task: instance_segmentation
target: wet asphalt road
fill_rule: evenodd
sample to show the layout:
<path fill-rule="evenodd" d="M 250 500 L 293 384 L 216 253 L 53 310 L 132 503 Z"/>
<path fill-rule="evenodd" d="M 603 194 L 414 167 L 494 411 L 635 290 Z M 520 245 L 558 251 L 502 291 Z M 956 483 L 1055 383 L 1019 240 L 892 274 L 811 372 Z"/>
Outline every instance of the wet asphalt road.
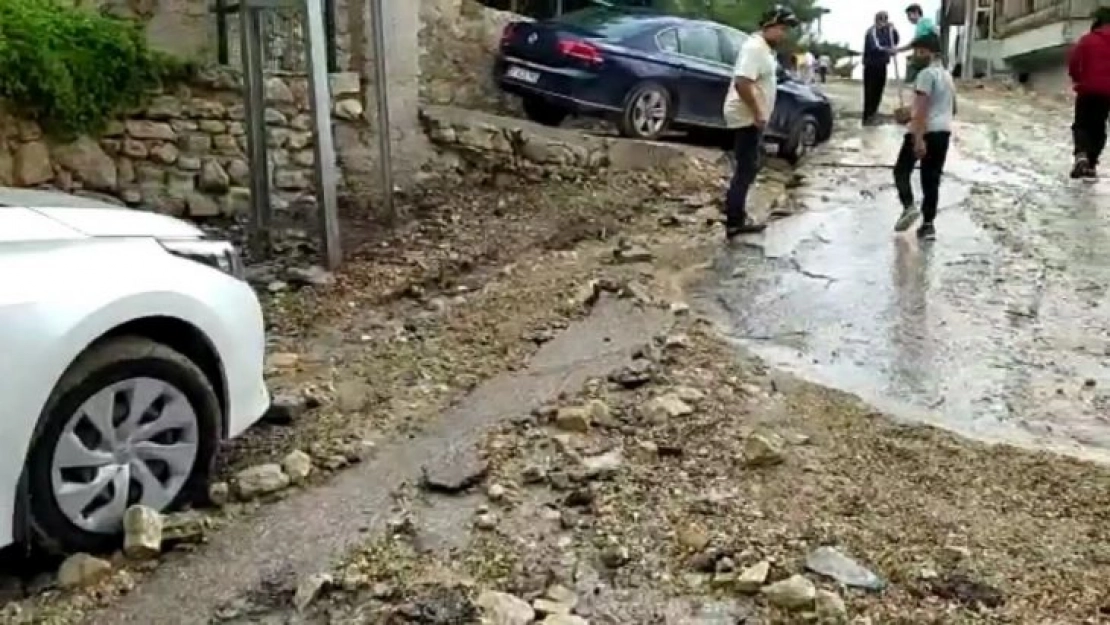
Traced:
<path fill-rule="evenodd" d="M 978 93 L 961 98 L 960 119 L 942 190 L 937 242 L 925 243 L 891 232 L 899 208 L 889 169 L 901 141 L 901 129 L 892 125 L 862 129 L 846 118 L 832 145 L 814 155 L 798 200 L 807 207 L 803 215 L 773 224 L 764 235 L 731 246 L 716 260 L 714 280 L 698 296 L 737 341 L 769 361 L 814 380 L 856 393 L 901 417 L 939 425 L 979 439 L 1047 449 L 1110 461 L 1110 305 L 1105 294 L 1110 281 L 1110 180 L 1091 183 L 1069 181 L 1070 138 L 1066 105 L 1039 105 L 1021 96 Z M 829 90 L 850 111 L 858 94 L 842 85 Z"/>

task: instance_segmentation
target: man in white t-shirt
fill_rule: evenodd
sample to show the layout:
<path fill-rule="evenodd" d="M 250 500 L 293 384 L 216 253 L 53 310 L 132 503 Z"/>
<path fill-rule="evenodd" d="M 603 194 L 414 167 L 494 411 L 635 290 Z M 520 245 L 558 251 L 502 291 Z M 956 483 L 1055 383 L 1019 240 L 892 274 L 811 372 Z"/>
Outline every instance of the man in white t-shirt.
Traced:
<path fill-rule="evenodd" d="M 738 235 L 762 232 L 767 226 L 754 223 L 749 219 L 746 209 L 747 196 L 751 185 L 755 180 L 760 167 L 763 133 L 773 113 L 777 88 L 777 62 L 774 49 L 798 23 L 796 16 L 789 8 L 777 6 L 763 14 L 760 23 L 760 31 L 748 38 L 740 50 L 734 71 L 734 81 L 727 93 L 724 105 L 724 117 L 730 129 L 736 128 L 735 148 L 735 169 L 726 196 L 726 236 L 730 240 Z"/>

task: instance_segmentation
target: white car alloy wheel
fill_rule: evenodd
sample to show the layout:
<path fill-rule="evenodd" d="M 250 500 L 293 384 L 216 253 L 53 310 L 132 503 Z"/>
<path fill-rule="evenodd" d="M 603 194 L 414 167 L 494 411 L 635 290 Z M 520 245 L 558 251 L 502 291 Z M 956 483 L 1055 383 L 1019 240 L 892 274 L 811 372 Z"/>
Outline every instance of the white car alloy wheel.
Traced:
<path fill-rule="evenodd" d="M 168 382 L 150 377 L 135 377 L 108 385 L 88 398 L 69 418 L 54 446 L 51 473 L 53 495 L 60 510 L 73 525 L 88 532 L 113 534 L 119 531 L 126 508 L 136 504 L 159 510 L 167 507 L 178 497 L 193 471 L 198 455 L 199 423 L 196 412 L 183 392 Z"/>

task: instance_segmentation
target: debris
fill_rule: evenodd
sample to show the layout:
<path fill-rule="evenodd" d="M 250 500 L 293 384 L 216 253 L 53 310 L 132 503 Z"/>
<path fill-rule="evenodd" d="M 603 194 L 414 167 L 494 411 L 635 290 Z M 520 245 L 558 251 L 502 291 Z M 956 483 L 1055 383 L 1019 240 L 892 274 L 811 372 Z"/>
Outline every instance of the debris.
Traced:
<path fill-rule="evenodd" d="M 816 587 L 809 579 L 801 575 L 795 575 L 787 579 L 763 587 L 762 593 L 772 605 L 786 609 L 802 611 L 812 609 L 816 598 Z"/>
<path fill-rule="evenodd" d="M 283 471 L 289 478 L 292 484 L 302 484 L 308 477 L 311 473 L 313 467 L 311 457 L 303 451 L 299 450 L 294 450 L 283 459 L 281 465 Z"/>
<path fill-rule="evenodd" d="M 679 398 L 678 394 L 670 393 L 650 400 L 644 407 L 644 415 L 651 423 L 662 424 L 672 419 L 690 415 L 694 413 L 694 408 Z"/>
<path fill-rule="evenodd" d="M 586 479 L 604 479 L 610 477 L 619 471 L 623 464 L 623 456 L 620 449 L 616 449 L 599 455 L 586 457 L 582 460 L 584 471 L 582 477 Z"/>
<path fill-rule="evenodd" d="M 499 502 L 505 499 L 507 492 L 505 487 L 500 484 L 494 483 L 487 488 L 487 497 L 494 502 Z"/>
<path fill-rule="evenodd" d="M 489 468 L 488 462 L 482 458 L 471 449 L 461 449 L 447 457 L 440 459 L 430 466 L 422 466 L 422 487 L 432 492 L 447 494 L 457 494 L 468 490 L 479 484 L 486 478 Z"/>
<path fill-rule="evenodd" d="M 609 376 L 610 381 L 630 390 L 641 387 L 649 383 L 653 380 L 655 372 L 655 366 L 652 362 L 645 359 L 634 359 L 631 364 L 620 369 Z"/>
<path fill-rule="evenodd" d="M 289 476 L 284 473 L 280 465 L 271 463 L 256 466 L 240 471 L 235 477 L 237 495 L 244 500 L 250 500 L 260 496 L 273 493 L 287 488 L 291 482 Z"/>
<path fill-rule="evenodd" d="M 77 553 L 66 559 L 59 568 L 57 575 L 58 585 L 63 588 L 70 589 L 86 587 L 97 583 L 109 575 L 112 570 L 112 566 L 108 561 L 97 558 L 85 553 Z"/>
<path fill-rule="evenodd" d="M 835 592 L 823 589 L 819 589 L 816 593 L 815 600 L 815 610 L 818 621 L 821 625 L 841 625 L 847 622 L 847 608 L 845 603 L 841 596 Z"/>
<path fill-rule="evenodd" d="M 806 569 L 834 580 L 845 586 L 875 591 L 882 591 L 887 584 L 874 573 L 832 547 L 823 546 L 810 553 L 806 560 Z"/>
<path fill-rule="evenodd" d="M 230 501 L 230 488 L 227 482 L 214 482 L 209 486 L 208 493 L 208 500 L 210 504 L 218 508 L 225 506 Z"/>
<path fill-rule="evenodd" d="M 640 247 L 630 246 L 616 249 L 613 253 L 614 259 L 618 264 L 625 264 L 646 263 L 654 260 L 654 256 L 650 250 Z"/>
<path fill-rule="evenodd" d="M 497 515 L 491 512 L 486 512 L 478 515 L 475 520 L 475 526 L 479 529 L 485 531 L 490 531 L 496 529 L 499 521 Z"/>
<path fill-rule="evenodd" d="M 490 591 L 485 591 L 480 594 L 476 602 L 481 609 L 485 617 L 484 623 L 491 625 L 528 625 L 534 621 L 536 615 L 532 607 L 525 601 L 515 596 L 506 593 Z"/>
<path fill-rule="evenodd" d="M 212 519 L 199 511 L 191 510 L 171 514 L 163 516 L 162 537 L 163 547 L 184 543 L 194 544 L 202 542 L 212 524 Z"/>
<path fill-rule="evenodd" d="M 590 427 L 590 412 L 588 408 L 581 406 L 575 407 L 568 407 L 560 409 L 556 415 L 555 424 L 559 429 L 569 432 L 582 433 L 588 432 Z"/>
<path fill-rule="evenodd" d="M 753 467 L 766 467 L 781 464 L 785 459 L 781 443 L 775 439 L 761 434 L 755 434 L 746 438 L 744 445 L 743 456 L 746 466 Z"/>
<path fill-rule="evenodd" d="M 157 511 L 145 506 L 135 505 L 127 509 L 124 516 L 124 553 L 128 558 L 140 560 L 153 558 L 161 554 L 163 521 L 161 514 Z"/>
<path fill-rule="evenodd" d="M 333 585 L 334 581 L 333 577 L 329 574 L 323 573 L 317 573 L 304 578 L 298 583 L 294 592 L 293 601 L 294 609 L 298 612 L 302 612 L 310 606 L 319 596 Z"/>
<path fill-rule="evenodd" d="M 758 563 L 744 570 L 740 575 L 736 581 L 736 587 L 739 592 L 747 594 L 754 594 L 759 592 L 761 588 L 765 585 L 770 572 L 770 562 L 765 560 Z"/>

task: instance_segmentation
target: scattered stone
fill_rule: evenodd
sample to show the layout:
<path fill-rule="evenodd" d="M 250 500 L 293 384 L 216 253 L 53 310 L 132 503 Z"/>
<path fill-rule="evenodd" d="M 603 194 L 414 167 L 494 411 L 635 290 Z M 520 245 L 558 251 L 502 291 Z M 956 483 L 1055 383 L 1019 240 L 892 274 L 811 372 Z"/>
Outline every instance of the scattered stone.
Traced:
<path fill-rule="evenodd" d="M 972 579 L 964 574 L 954 573 L 932 581 L 929 586 L 932 594 L 947 601 L 956 602 L 969 607 L 983 607 L 989 609 L 999 608 L 1006 601 L 1001 591 L 985 583 Z"/>
<path fill-rule="evenodd" d="M 769 575 L 771 566 L 770 562 L 765 560 L 758 563 L 746 569 L 741 573 L 736 582 L 737 591 L 747 594 L 753 594 L 758 593 L 765 584 Z"/>
<path fill-rule="evenodd" d="M 530 465 L 525 467 L 521 475 L 522 482 L 527 485 L 532 485 L 545 482 L 547 478 L 547 473 L 546 469 L 538 465 Z"/>
<path fill-rule="evenodd" d="M 787 579 L 763 587 L 762 593 L 771 604 L 784 609 L 801 611 L 812 609 L 816 598 L 816 587 L 809 579 L 801 575 L 795 575 Z"/>
<path fill-rule="evenodd" d="M 210 504 L 216 507 L 221 508 L 227 504 L 230 500 L 230 488 L 227 482 L 215 482 L 210 485 L 208 491 L 208 500 Z"/>
<path fill-rule="evenodd" d="M 832 547 L 823 546 L 810 553 L 806 560 L 806 568 L 811 571 L 834 580 L 845 586 L 875 591 L 882 591 L 886 586 L 885 582 L 874 573 Z"/>
<path fill-rule="evenodd" d="M 675 396 L 682 401 L 691 404 L 696 405 L 702 402 L 706 397 L 705 393 L 698 389 L 684 386 L 685 387 L 677 387 L 674 392 Z"/>
<path fill-rule="evenodd" d="M 847 622 L 847 607 L 841 596 L 835 592 L 823 589 L 819 589 L 816 593 L 815 600 L 815 610 L 818 621 L 821 625 L 841 625 Z"/>
<path fill-rule="evenodd" d="M 631 552 L 625 547 L 616 545 L 609 547 L 602 551 L 601 556 L 601 562 L 607 567 L 611 569 L 615 569 L 623 567 L 631 561 Z"/>
<path fill-rule="evenodd" d="M 479 529 L 485 531 L 495 530 L 499 522 L 497 515 L 491 512 L 486 512 L 478 515 L 475 520 L 475 526 Z"/>
<path fill-rule="evenodd" d="M 630 264 L 651 262 L 655 259 L 651 251 L 645 248 L 631 246 L 616 249 L 613 253 L 614 259 L 617 263 L 624 264 Z"/>
<path fill-rule="evenodd" d="M 613 417 L 609 405 L 603 401 L 598 399 L 591 399 L 586 405 L 592 425 L 607 427 L 616 427 L 618 424 Z"/>
<path fill-rule="evenodd" d="M 670 312 L 676 316 L 683 316 L 688 314 L 690 310 L 689 305 L 683 302 L 673 302 L 669 308 Z"/>
<path fill-rule="evenodd" d="M 363 410 L 369 405 L 373 392 L 372 387 L 364 381 L 355 379 L 349 379 L 337 383 L 335 391 L 335 404 L 341 412 L 358 412 Z"/>
<path fill-rule="evenodd" d="M 291 425 L 307 411 L 307 399 L 301 394 L 278 393 L 272 398 L 270 407 L 262 418 L 263 422 L 271 425 L 286 426 Z"/>
<path fill-rule="evenodd" d="M 677 531 L 677 539 L 680 545 L 692 551 L 702 551 L 706 549 L 710 542 L 710 537 L 703 527 L 696 525 L 689 525 Z"/>
<path fill-rule="evenodd" d="M 546 617 L 541 623 L 541 625 L 589 625 L 589 622 L 579 616 L 567 614 L 553 614 Z"/>
<path fill-rule="evenodd" d="M 286 352 L 277 352 L 270 354 L 267 358 L 267 364 L 271 367 L 279 369 L 287 369 L 295 367 L 299 362 L 300 358 L 298 354 Z"/>
<path fill-rule="evenodd" d="M 487 497 L 494 502 L 500 502 L 504 500 L 507 494 L 506 488 L 500 484 L 494 483 L 487 488 Z"/>
<path fill-rule="evenodd" d="M 576 407 L 568 407 L 560 409 L 556 415 L 555 422 L 556 427 L 567 432 L 584 433 L 588 432 L 590 427 L 590 410 L 585 407 L 580 406 Z"/>
<path fill-rule="evenodd" d="M 569 606 L 542 597 L 534 600 L 532 606 L 537 614 L 541 615 L 570 614 L 571 610 Z"/>
<path fill-rule="evenodd" d="M 486 618 L 482 622 L 491 625 L 529 625 L 535 618 L 535 611 L 527 602 L 515 596 L 505 593 L 490 591 L 484 591 L 478 597 L 476 602 Z"/>
<path fill-rule="evenodd" d="M 644 415 L 652 424 L 663 424 L 672 419 L 693 414 L 694 409 L 675 394 L 670 393 L 650 400 L 644 407 Z"/>
<path fill-rule="evenodd" d="M 171 514 L 163 516 L 162 541 L 164 547 L 179 544 L 193 544 L 202 543 L 212 523 L 212 519 L 197 510 L 191 510 Z"/>
<path fill-rule="evenodd" d="M 333 585 L 334 580 L 331 575 L 323 573 L 317 573 L 304 578 L 298 583 L 294 592 L 293 601 L 294 608 L 298 612 L 302 612 L 310 606 L 319 596 Z"/>
<path fill-rule="evenodd" d="M 162 515 L 157 511 L 146 506 L 137 505 L 129 507 L 124 516 L 124 554 L 129 558 L 137 560 L 144 560 L 156 557 L 161 553 L 163 521 Z"/>
<path fill-rule="evenodd" d="M 302 286 L 319 287 L 326 287 L 334 284 L 335 278 L 331 273 L 319 266 L 312 266 L 308 267 L 292 267 L 288 269 L 288 278 L 291 283 Z"/>
<path fill-rule="evenodd" d="M 584 478 L 589 479 L 605 479 L 610 477 L 617 473 L 621 468 L 623 464 L 623 456 L 620 449 L 615 449 L 600 455 L 590 456 L 583 459 Z"/>
<path fill-rule="evenodd" d="M 248 500 L 285 489 L 290 485 L 291 481 L 289 476 L 284 473 L 280 465 L 271 463 L 256 466 L 240 471 L 235 477 L 237 495 L 244 500 Z"/>
<path fill-rule="evenodd" d="M 77 553 L 66 559 L 59 568 L 57 575 L 57 582 L 60 587 L 68 589 L 81 588 L 93 585 L 105 578 L 112 572 L 112 566 L 109 562 L 84 553 Z"/>
<path fill-rule="evenodd" d="M 289 478 L 292 484 L 303 484 L 307 479 L 311 473 L 313 466 L 311 457 L 303 451 L 299 450 L 294 450 L 282 460 L 281 467 L 284 472 Z"/>
<path fill-rule="evenodd" d="M 578 605 L 578 596 L 574 591 L 559 584 L 556 584 L 549 587 L 544 593 L 544 597 L 551 601 L 568 606 L 568 612 L 573 610 Z"/>
<path fill-rule="evenodd" d="M 471 450 L 466 449 L 432 465 L 422 467 L 422 486 L 429 491 L 447 494 L 457 494 L 470 489 L 482 482 L 488 474 L 489 466 L 487 462 Z"/>
<path fill-rule="evenodd" d="M 766 435 L 755 434 L 745 439 L 743 454 L 745 464 L 750 467 L 766 467 L 781 464 L 785 459 L 782 446 L 778 441 Z"/>
<path fill-rule="evenodd" d="M 653 381 L 655 373 L 655 366 L 651 361 L 644 359 L 636 359 L 630 364 L 615 372 L 609 376 L 610 381 L 630 390 L 639 388 Z"/>
<path fill-rule="evenodd" d="M 687 349 L 690 345 L 690 340 L 688 336 L 684 334 L 676 334 L 674 335 L 670 335 L 665 338 L 663 344 L 664 349 L 675 350 Z"/>

